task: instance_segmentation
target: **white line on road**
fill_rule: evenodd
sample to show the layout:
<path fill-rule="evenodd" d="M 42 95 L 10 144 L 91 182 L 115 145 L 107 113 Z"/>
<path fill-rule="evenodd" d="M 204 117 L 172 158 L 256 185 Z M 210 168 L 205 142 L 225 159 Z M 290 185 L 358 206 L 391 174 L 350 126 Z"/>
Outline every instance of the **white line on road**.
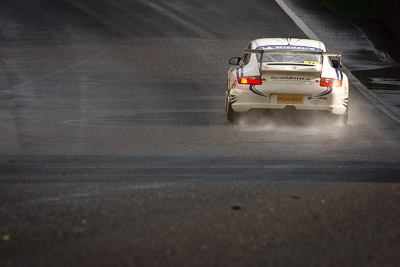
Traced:
<path fill-rule="evenodd" d="M 287 14 L 295 23 L 310 39 L 319 40 L 319 39 L 315 33 L 298 17 L 286 4 L 283 0 L 275 0 L 276 2 Z"/>
<path fill-rule="evenodd" d="M 165 16 L 166 16 L 180 24 L 184 26 L 188 29 L 195 33 L 204 38 L 216 38 L 216 36 L 197 26 L 188 20 L 183 17 L 179 14 L 178 15 L 178 11 L 174 12 L 172 12 L 161 6 L 152 1 L 145 0 L 141 0 L 142 3 L 157 11 Z"/>

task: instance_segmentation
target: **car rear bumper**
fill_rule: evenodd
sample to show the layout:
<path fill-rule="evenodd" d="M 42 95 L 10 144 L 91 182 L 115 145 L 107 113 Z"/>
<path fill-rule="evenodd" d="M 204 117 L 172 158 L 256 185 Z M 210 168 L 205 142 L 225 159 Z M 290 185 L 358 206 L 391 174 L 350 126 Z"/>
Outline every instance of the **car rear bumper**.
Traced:
<path fill-rule="evenodd" d="M 332 93 L 323 97 L 317 97 L 310 94 L 290 94 L 301 96 L 301 104 L 291 103 L 278 103 L 278 95 L 280 94 L 274 93 L 261 95 L 257 95 L 248 90 L 232 90 L 229 98 L 233 100 L 231 104 L 233 111 L 238 112 L 246 112 L 252 109 L 269 109 L 282 110 L 288 107 L 299 110 L 322 111 L 328 111 L 333 114 L 341 115 L 347 113 L 347 97 L 339 93 Z"/>
<path fill-rule="evenodd" d="M 297 104 L 291 105 L 276 104 L 248 103 L 235 103 L 233 104 L 232 105 L 232 109 L 236 112 L 246 112 L 252 109 L 264 109 L 283 110 L 289 107 L 293 107 L 297 110 L 322 111 L 328 111 L 333 114 L 340 115 L 344 114 L 347 112 L 347 108 L 343 105 L 295 105 Z"/>

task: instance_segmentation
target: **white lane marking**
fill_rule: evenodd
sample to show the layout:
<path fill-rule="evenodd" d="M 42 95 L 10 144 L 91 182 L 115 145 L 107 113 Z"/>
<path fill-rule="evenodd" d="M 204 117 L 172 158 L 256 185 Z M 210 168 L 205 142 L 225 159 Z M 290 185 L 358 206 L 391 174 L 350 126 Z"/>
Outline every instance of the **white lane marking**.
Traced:
<path fill-rule="evenodd" d="M 373 83 L 386 84 L 396 85 L 400 85 L 400 79 L 396 78 L 369 78 Z"/>
<path fill-rule="evenodd" d="M 166 16 L 180 24 L 186 27 L 202 37 L 207 38 L 213 38 L 217 37 L 203 29 L 202 29 L 191 22 L 174 13 L 159 5 L 154 2 L 145 0 L 147 1 L 140 1 L 144 4 L 152 8 L 162 14 Z M 173 8 L 172 6 L 169 7 Z M 177 13 L 179 12 L 178 10 Z"/>
<path fill-rule="evenodd" d="M 295 23 L 310 39 L 319 40 L 320 40 L 314 32 L 297 16 L 286 4 L 283 0 L 275 0 L 275 1 L 286 13 Z"/>

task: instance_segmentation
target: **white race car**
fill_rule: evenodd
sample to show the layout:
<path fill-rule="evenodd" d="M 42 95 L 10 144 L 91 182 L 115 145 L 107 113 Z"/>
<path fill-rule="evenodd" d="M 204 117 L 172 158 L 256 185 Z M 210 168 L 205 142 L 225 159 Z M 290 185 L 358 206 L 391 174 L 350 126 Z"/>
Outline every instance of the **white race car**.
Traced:
<path fill-rule="evenodd" d="M 232 57 L 229 62 L 232 66 L 228 71 L 225 105 L 227 119 L 232 122 L 237 121 L 239 115 L 252 109 L 295 110 L 323 111 L 328 112 L 329 116 L 346 123 L 348 116 L 348 101 L 349 89 L 347 76 L 340 71 L 342 54 L 338 52 L 327 52 L 324 43 L 315 40 L 287 38 L 265 38 L 251 41 L 243 52 L 242 57 Z"/>

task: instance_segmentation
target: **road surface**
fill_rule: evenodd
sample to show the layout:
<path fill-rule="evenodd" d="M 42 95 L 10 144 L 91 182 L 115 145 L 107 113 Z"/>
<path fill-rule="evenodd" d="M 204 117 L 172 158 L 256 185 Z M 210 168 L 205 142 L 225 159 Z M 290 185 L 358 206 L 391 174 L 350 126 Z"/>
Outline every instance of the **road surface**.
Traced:
<path fill-rule="evenodd" d="M 226 1 L 92 0 L 12 0 L 1 3 L 0 57 L 7 63 L 0 64 L 0 257 L 2 266 L 394 266 L 400 261 L 400 208 L 399 124 L 380 111 L 351 85 L 349 124 L 344 126 L 324 124 L 321 118 L 287 120 L 284 116 L 270 117 L 248 117 L 237 125 L 228 124 L 223 111 L 227 64 L 229 57 L 238 55 L 251 39 L 262 37 L 307 37 L 273 0 Z"/>

